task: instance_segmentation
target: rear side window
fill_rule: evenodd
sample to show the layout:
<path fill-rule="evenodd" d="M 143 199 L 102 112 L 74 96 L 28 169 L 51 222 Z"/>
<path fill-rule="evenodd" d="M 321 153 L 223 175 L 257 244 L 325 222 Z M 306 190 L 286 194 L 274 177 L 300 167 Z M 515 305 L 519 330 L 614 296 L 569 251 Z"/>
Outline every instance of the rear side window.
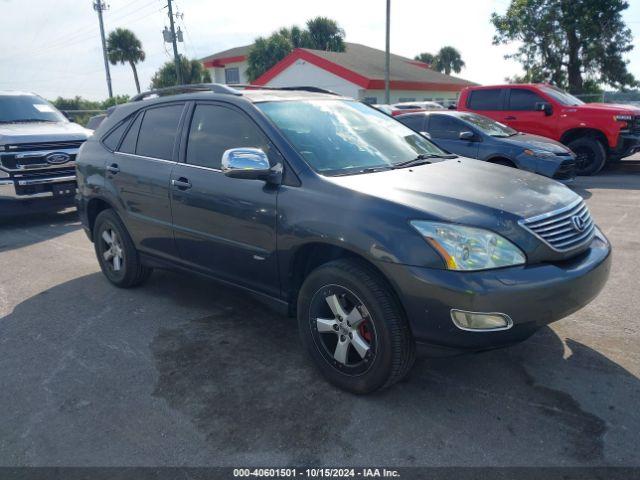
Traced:
<path fill-rule="evenodd" d="M 429 125 L 429 133 L 433 138 L 437 138 L 455 140 L 459 139 L 459 134 L 465 130 L 464 125 L 458 120 L 450 116 L 442 115 L 431 115 Z"/>
<path fill-rule="evenodd" d="M 509 102 L 508 110 L 533 111 L 535 110 L 536 103 L 544 102 L 544 99 L 534 92 L 527 89 L 510 89 Z"/>
<path fill-rule="evenodd" d="M 405 116 L 398 119 L 405 125 L 415 131 L 424 131 L 423 127 L 425 115 L 412 115 L 408 116 Z"/>
<path fill-rule="evenodd" d="M 471 91 L 467 103 L 467 107 L 474 110 L 501 110 L 501 89 L 482 89 Z"/>
<path fill-rule="evenodd" d="M 140 126 L 141 120 L 143 115 L 139 113 L 128 131 L 125 136 L 122 142 L 118 151 L 131 154 L 135 153 L 136 143 Z"/>
<path fill-rule="evenodd" d="M 141 125 L 135 152 L 138 155 L 167 160 L 171 160 L 173 156 L 173 149 L 177 133 L 178 126 L 181 114 L 184 106 L 180 105 L 170 105 L 148 109 L 144 114 Z"/>
<path fill-rule="evenodd" d="M 188 164 L 196 165 L 220 170 L 222 156 L 225 150 L 233 148 L 244 147 L 260 148 L 270 156 L 277 155 L 270 147 L 270 143 L 265 136 L 247 116 L 233 109 L 215 105 L 197 105 L 194 112 L 190 127 L 186 159 Z"/>
<path fill-rule="evenodd" d="M 102 142 L 109 150 L 113 151 L 117 148 L 120 141 L 130 122 L 130 119 L 123 122 L 104 137 L 103 138 Z"/>

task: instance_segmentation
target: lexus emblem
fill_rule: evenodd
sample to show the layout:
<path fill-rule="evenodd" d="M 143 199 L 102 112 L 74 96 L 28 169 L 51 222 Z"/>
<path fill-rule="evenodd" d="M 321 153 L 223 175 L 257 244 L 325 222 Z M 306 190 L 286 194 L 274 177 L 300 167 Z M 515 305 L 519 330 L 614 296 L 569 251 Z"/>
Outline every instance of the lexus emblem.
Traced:
<path fill-rule="evenodd" d="M 585 221 L 581 216 L 577 215 L 576 215 L 571 218 L 571 219 L 573 226 L 576 231 L 580 232 L 584 231 L 586 226 Z"/>
<path fill-rule="evenodd" d="M 64 164 L 65 163 L 71 160 L 71 156 L 69 154 L 62 152 L 54 152 L 56 153 L 51 153 L 45 157 L 47 162 L 48 163 L 54 165 Z"/>

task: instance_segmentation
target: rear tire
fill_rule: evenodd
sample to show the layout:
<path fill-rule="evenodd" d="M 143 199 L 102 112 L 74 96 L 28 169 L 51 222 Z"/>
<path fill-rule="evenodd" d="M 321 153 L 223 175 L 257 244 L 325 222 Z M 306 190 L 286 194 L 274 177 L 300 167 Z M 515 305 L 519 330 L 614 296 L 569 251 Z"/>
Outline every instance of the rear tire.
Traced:
<path fill-rule="evenodd" d="M 141 262 L 140 257 L 126 228 L 114 210 L 108 209 L 99 213 L 95 220 L 93 234 L 93 242 L 97 258 L 103 273 L 112 284 L 121 288 L 130 288 L 142 284 L 152 272 L 151 268 L 144 266 Z"/>
<path fill-rule="evenodd" d="M 572 141 L 567 145 L 576 155 L 576 174 L 582 176 L 588 176 L 597 174 L 602 169 L 606 162 L 607 157 L 605 148 L 601 142 L 592 137 L 582 137 Z"/>
<path fill-rule="evenodd" d="M 356 394 L 364 394 L 388 387 L 399 381 L 408 373 L 415 359 L 415 345 L 405 315 L 384 279 L 373 269 L 362 262 L 344 259 L 330 262 L 317 268 L 305 279 L 299 294 L 297 306 L 299 329 L 302 341 L 315 364 L 326 379 L 338 387 Z"/>

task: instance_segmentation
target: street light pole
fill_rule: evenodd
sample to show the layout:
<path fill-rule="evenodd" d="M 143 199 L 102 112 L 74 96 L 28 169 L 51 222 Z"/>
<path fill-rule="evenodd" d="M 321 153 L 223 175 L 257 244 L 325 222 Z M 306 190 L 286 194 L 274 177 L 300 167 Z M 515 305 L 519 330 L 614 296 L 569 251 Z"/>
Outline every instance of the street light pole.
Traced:
<path fill-rule="evenodd" d="M 107 52 L 105 36 L 103 20 L 102 12 L 109 7 L 101 0 L 96 0 L 93 4 L 93 8 L 98 14 L 102 46 L 103 51 L 103 55 L 109 98 L 113 98 L 112 86 Z"/>
<path fill-rule="evenodd" d="M 386 0 L 386 38 L 385 61 L 385 79 L 384 77 L 385 85 L 385 103 L 390 105 L 390 8 L 391 0 Z"/>

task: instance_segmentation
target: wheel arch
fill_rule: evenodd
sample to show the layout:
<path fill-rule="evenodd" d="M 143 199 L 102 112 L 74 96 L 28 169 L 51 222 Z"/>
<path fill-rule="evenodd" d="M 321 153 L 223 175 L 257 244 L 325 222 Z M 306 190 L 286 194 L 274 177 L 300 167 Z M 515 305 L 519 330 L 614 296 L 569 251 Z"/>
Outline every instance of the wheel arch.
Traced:
<path fill-rule="evenodd" d="M 594 128 L 584 127 L 579 128 L 575 128 L 568 130 L 561 135 L 560 142 L 566 145 L 575 140 L 579 138 L 586 137 L 593 138 L 601 142 L 607 151 L 609 147 L 608 139 L 604 132 L 598 129 Z"/>
<path fill-rule="evenodd" d="M 356 251 L 329 243 L 319 242 L 310 242 L 298 247 L 292 255 L 286 273 L 287 277 L 287 296 L 289 300 L 289 313 L 292 317 L 296 315 L 298 293 L 304 281 L 311 272 L 322 265 L 338 259 L 350 259 L 363 265 L 377 273 L 387 286 L 390 292 L 405 315 L 406 313 L 397 289 L 387 275 L 371 261 Z"/>
<path fill-rule="evenodd" d="M 485 161 L 490 163 L 499 164 L 502 162 L 510 163 L 514 168 L 517 168 L 517 164 L 510 158 L 504 155 L 497 154 L 487 158 Z"/>
<path fill-rule="evenodd" d="M 100 212 L 109 209 L 115 209 L 111 203 L 101 197 L 94 197 L 89 200 L 87 204 L 86 210 L 87 214 L 87 221 L 90 232 L 93 232 L 95 221 Z"/>

